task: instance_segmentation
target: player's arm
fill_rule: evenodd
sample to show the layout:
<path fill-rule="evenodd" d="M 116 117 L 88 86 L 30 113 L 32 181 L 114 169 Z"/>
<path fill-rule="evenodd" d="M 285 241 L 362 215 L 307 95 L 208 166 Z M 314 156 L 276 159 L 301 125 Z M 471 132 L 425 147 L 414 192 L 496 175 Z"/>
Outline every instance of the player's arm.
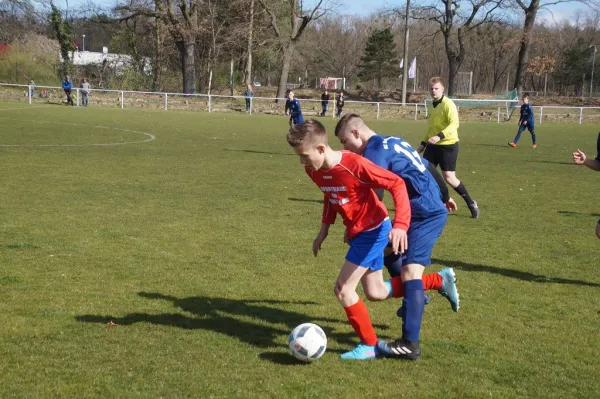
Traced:
<path fill-rule="evenodd" d="M 442 196 L 442 200 L 445 204 L 450 200 L 449 191 L 447 186 L 443 178 L 436 168 L 433 164 L 428 162 L 427 170 L 434 178 L 441 192 Z"/>
<path fill-rule="evenodd" d="M 410 225 L 411 211 L 408 194 L 405 182 L 396 174 L 378 166 L 361 157 L 361 163 L 358 169 L 358 177 L 361 181 L 369 183 L 378 188 L 382 188 L 390 192 L 394 203 L 395 215 L 393 222 L 393 227 L 389 236 L 392 247 L 393 253 L 404 252 L 408 246 L 407 232 Z"/>
<path fill-rule="evenodd" d="M 319 251 L 321 250 L 321 245 L 325 240 L 327 238 L 330 226 L 335 223 L 337 213 L 334 208 L 329 201 L 327 197 L 324 194 L 323 204 L 322 223 L 321 228 L 317 236 L 313 242 L 313 246 L 312 248 L 314 256 L 317 256 Z"/>

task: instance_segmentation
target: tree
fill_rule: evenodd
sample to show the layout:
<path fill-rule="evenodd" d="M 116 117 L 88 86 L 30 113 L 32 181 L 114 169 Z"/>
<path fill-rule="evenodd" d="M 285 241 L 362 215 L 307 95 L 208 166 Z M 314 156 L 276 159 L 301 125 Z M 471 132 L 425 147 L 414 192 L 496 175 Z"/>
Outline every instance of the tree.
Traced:
<path fill-rule="evenodd" d="M 116 10 L 128 13 L 122 20 L 126 20 L 141 15 L 160 19 L 173 38 L 180 55 L 183 78 L 183 93 L 195 93 L 196 83 L 195 47 L 200 28 L 201 29 L 198 11 L 200 0 L 154 0 L 153 8 L 144 3 L 138 5 L 134 2 L 127 6 L 118 6 Z"/>
<path fill-rule="evenodd" d="M 315 6 L 310 10 L 303 10 L 303 4 L 301 0 L 299 5 L 297 0 L 286 0 L 287 5 L 280 10 L 289 18 L 289 24 L 285 28 L 280 28 L 278 24 L 279 19 L 273 7 L 267 4 L 267 0 L 258 0 L 270 17 L 270 25 L 275 35 L 280 41 L 281 50 L 283 59 L 277 93 L 277 99 L 284 97 L 290 70 L 291 61 L 296 47 L 299 40 L 309 23 L 318 19 L 326 14 L 329 10 L 324 7 L 324 0 L 318 0 Z"/>
<path fill-rule="evenodd" d="M 540 9 L 561 3 L 574 2 L 576 1 L 583 4 L 589 4 L 592 2 L 585 0 L 557 0 L 553 1 L 531 0 L 514 0 L 518 8 L 519 8 L 523 11 L 525 16 L 522 35 L 517 64 L 517 69 L 515 77 L 514 87 L 518 89 L 520 93 L 524 82 L 524 75 L 529 58 L 529 54 L 531 47 L 537 14 Z"/>
<path fill-rule="evenodd" d="M 70 59 L 70 54 L 75 50 L 73 42 L 72 31 L 71 25 L 67 21 L 63 21 L 61 13 L 55 5 L 51 3 L 51 23 L 57 39 L 60 45 L 61 54 L 63 59 L 63 74 L 69 74 L 70 72 L 72 63 Z"/>
<path fill-rule="evenodd" d="M 436 22 L 444 38 L 444 45 L 448 63 L 448 83 L 446 88 L 448 95 L 453 95 L 455 90 L 455 79 L 467 53 L 467 49 L 465 43 L 466 37 L 470 32 L 486 22 L 494 20 L 495 11 L 503 5 L 504 0 L 440 0 L 431 5 L 419 6 L 416 10 L 415 19 Z"/>
<path fill-rule="evenodd" d="M 399 61 L 393 34 L 389 27 L 384 29 L 376 29 L 368 38 L 363 57 L 361 59 L 359 77 L 364 80 L 377 79 L 378 89 L 381 89 L 381 83 L 383 78 L 398 76 L 399 70 Z"/>

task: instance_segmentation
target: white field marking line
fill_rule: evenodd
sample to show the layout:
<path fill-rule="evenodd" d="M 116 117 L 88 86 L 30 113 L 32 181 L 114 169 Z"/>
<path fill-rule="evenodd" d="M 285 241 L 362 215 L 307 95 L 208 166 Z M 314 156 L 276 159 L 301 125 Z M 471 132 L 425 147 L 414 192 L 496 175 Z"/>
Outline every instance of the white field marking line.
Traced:
<path fill-rule="evenodd" d="M 35 106 L 18 107 L 8 108 L 0 108 L 0 111 L 5 111 L 20 110 L 24 110 L 28 109 L 37 108 L 46 107 L 46 105 L 39 105 Z"/>
<path fill-rule="evenodd" d="M 77 147 L 100 146 L 109 146 L 131 144 L 136 144 L 149 142 L 155 140 L 155 136 L 149 133 L 133 130 L 110 127 L 99 125 L 88 125 L 73 123 L 54 122 L 44 121 L 29 121 L 32 122 L 42 124 L 55 124 L 77 126 L 82 127 L 112 130 L 142 134 L 149 137 L 147 140 L 137 141 L 114 143 L 84 144 L 48 144 L 16 145 L 0 144 L 0 147 Z M 0 119 L 8 120 L 12 118 L 0 117 Z"/>

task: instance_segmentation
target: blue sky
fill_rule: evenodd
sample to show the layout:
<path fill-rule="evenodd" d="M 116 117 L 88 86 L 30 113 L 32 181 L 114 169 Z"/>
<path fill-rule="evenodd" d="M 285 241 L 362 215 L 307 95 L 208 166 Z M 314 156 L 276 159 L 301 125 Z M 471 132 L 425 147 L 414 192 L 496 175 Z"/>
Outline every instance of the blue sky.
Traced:
<path fill-rule="evenodd" d="M 340 13 L 344 14 L 367 15 L 378 10 L 383 8 L 401 4 L 404 0 L 336 0 L 340 5 Z M 562 19 L 571 19 L 575 10 L 580 9 L 586 9 L 586 7 L 580 4 L 574 3 L 572 4 L 568 3 L 551 6 L 549 9 L 554 13 L 554 17 L 558 22 Z M 91 0 L 95 4 L 103 6 L 110 6 L 115 4 L 116 0 Z M 90 0 L 69 0 L 68 3 L 70 7 L 75 7 L 90 2 Z M 541 12 L 539 18 L 546 18 L 551 22 L 550 14 L 547 12 Z M 55 0 L 56 4 L 63 7 L 67 6 L 65 0 Z M 310 4 L 310 0 L 306 2 Z M 417 1 L 413 0 L 414 4 Z"/>

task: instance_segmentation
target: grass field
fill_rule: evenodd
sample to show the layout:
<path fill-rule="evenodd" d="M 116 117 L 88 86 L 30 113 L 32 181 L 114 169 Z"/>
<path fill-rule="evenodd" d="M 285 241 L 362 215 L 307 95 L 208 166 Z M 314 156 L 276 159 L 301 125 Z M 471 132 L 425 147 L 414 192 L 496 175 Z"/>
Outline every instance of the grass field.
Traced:
<path fill-rule="evenodd" d="M 1 176 L 0 207 L 0 397 L 92 397 L 313 398 L 596 397 L 600 391 L 600 242 L 593 233 L 600 211 L 597 173 L 571 164 L 571 152 L 578 147 L 594 156 L 598 125 L 538 125 L 539 148 L 532 151 L 527 133 L 516 150 L 505 145 L 515 134 L 516 124 L 462 124 L 458 174 L 481 207 L 481 218 L 474 221 L 461 200 L 434 252 L 433 272 L 447 265 L 456 268 L 461 299 L 460 313 L 453 313 L 447 301 L 435 293 L 425 312 L 422 334 L 423 358 L 416 363 L 384 358 L 367 362 L 340 361 L 337 356 L 358 342 L 332 292 L 345 252 L 340 225 L 335 225 L 318 258 L 312 257 L 311 244 L 320 227 L 321 194 L 306 175 L 285 141 L 286 117 L 37 106 L 0 103 Z M 329 337 L 329 348 L 322 359 L 310 365 L 300 364 L 287 352 L 287 336 L 295 325 L 309 321 L 321 325 Z M 367 304 L 381 339 L 399 335 L 398 300 Z M 415 145 L 421 140 L 425 122 L 372 121 L 371 128 L 382 134 L 402 135 Z M 333 129 L 333 120 L 325 118 L 326 127 Z"/>

